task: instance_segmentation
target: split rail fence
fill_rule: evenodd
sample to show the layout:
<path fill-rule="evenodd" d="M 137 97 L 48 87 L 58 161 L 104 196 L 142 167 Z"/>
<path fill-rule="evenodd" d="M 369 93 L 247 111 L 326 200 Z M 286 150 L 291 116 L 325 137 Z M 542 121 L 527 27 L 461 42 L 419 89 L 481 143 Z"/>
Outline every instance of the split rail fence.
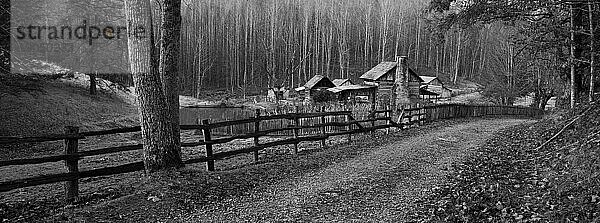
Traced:
<path fill-rule="evenodd" d="M 489 115 L 511 115 L 533 117 L 540 117 L 544 112 L 536 109 L 520 107 L 459 105 L 438 105 L 434 106 L 414 106 L 403 107 L 398 110 L 395 118 L 392 110 L 384 110 L 372 111 L 365 119 L 355 120 L 352 111 L 342 111 L 302 113 L 297 112 L 285 114 L 262 116 L 260 110 L 256 111 L 255 117 L 238 120 L 212 123 L 208 120 L 203 120 L 196 125 L 182 125 L 180 130 L 202 132 L 196 142 L 182 142 L 183 149 L 204 146 L 206 156 L 196 157 L 184 161 L 184 164 L 206 163 L 207 171 L 215 171 L 215 161 L 238 155 L 252 153 L 256 162 L 259 158 L 259 151 L 276 146 L 293 145 L 293 153 L 297 155 L 300 142 L 320 142 L 321 147 L 326 147 L 325 140 L 331 137 L 347 135 L 350 142 L 353 134 L 372 132 L 382 129 L 398 128 L 403 129 L 429 121 L 452 118 L 469 117 L 479 117 Z M 33 137 L 0 137 L 0 145 L 22 144 L 64 141 L 64 153 L 60 155 L 33 158 L 6 160 L 0 161 L 0 167 L 30 165 L 64 161 L 66 173 L 46 175 L 22 179 L 0 182 L 0 192 L 5 192 L 20 188 L 64 182 L 66 203 L 73 203 L 79 195 L 79 179 L 135 172 L 144 170 L 144 162 L 137 162 L 115 166 L 83 171 L 79 171 L 79 160 L 85 158 L 131 151 L 143 150 L 142 144 L 113 147 L 87 151 L 79 151 L 79 140 L 89 137 L 141 132 L 141 127 L 132 127 L 100 131 L 80 132 L 78 127 L 66 127 L 64 134 Z M 250 139 L 254 140 L 249 147 L 215 153 L 212 146 L 230 142 Z M 213 133 L 216 129 L 251 124 L 253 129 L 243 134 L 216 137 Z M 281 133 L 288 133 L 290 138 L 276 140 L 260 144 L 261 137 L 279 136 L 286 135 Z M 281 124 L 268 124 L 274 122 L 288 124 L 282 128 Z"/>

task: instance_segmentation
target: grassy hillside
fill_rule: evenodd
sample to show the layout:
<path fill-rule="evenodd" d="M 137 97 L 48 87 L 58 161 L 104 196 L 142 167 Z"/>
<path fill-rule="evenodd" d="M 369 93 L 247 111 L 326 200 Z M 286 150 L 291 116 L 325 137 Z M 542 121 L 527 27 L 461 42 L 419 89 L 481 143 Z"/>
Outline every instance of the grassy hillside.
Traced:
<path fill-rule="evenodd" d="M 49 80 L 42 77 L 22 76 L 1 76 L 0 79 L 0 125 L 0 136 L 33 135 L 56 133 L 60 133 L 64 130 L 64 126 L 80 126 L 84 130 L 104 127 L 110 123 L 122 123 L 136 115 L 136 109 L 132 102 L 131 97 L 127 97 L 127 92 L 108 87 L 105 83 L 101 83 L 101 89 L 98 95 L 91 96 L 85 86 L 87 76 L 81 75 L 76 75 L 72 78 L 65 79 Z"/>
<path fill-rule="evenodd" d="M 518 126 L 507 130 L 478 150 L 469 161 L 454 166 L 454 171 L 449 176 L 449 183 L 442 187 L 433 188 L 430 198 L 421 202 L 421 211 L 415 214 L 415 221 L 424 222 L 458 221 L 466 222 L 600 222 L 600 104 L 593 105 L 580 108 L 573 112 L 566 112 L 554 114 L 535 124 Z"/>

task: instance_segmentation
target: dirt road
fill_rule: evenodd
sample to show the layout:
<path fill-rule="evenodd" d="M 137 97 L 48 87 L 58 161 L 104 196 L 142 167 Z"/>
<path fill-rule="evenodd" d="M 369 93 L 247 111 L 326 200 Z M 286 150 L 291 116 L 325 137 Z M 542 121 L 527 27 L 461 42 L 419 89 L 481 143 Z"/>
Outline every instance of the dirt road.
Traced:
<path fill-rule="evenodd" d="M 327 222 L 401 222 L 406 220 L 408 211 L 413 207 L 413 201 L 425 195 L 427 190 L 443 182 L 445 174 L 452 170 L 451 164 L 463 158 L 502 128 L 527 122 L 529 120 L 500 119 L 481 119 L 441 128 L 402 138 L 377 148 L 370 149 L 349 159 L 335 162 L 309 173 L 293 176 L 294 179 L 285 180 L 265 187 L 258 187 L 243 196 L 238 196 L 198 208 L 193 213 L 183 214 L 175 221 L 200 222 L 241 222 L 245 221 L 256 222 L 306 221 Z"/>

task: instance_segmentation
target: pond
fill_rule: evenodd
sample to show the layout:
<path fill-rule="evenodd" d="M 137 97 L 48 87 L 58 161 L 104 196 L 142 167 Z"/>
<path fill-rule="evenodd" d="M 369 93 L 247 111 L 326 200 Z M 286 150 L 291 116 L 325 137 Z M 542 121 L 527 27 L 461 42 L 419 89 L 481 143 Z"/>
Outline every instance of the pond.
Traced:
<path fill-rule="evenodd" d="M 245 109 L 241 107 L 192 107 L 188 108 L 180 108 L 180 121 L 182 125 L 192 125 L 199 124 L 198 122 L 208 118 L 212 122 L 228 121 L 232 120 L 236 120 L 248 118 L 254 116 L 255 112 L 251 110 Z"/>

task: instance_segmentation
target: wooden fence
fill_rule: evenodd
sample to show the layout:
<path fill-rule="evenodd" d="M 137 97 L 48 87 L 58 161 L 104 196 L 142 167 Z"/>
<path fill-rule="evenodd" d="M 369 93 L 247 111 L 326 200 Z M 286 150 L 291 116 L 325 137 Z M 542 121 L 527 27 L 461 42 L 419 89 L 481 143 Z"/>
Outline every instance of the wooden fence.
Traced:
<path fill-rule="evenodd" d="M 348 135 L 349 142 L 354 134 L 372 132 L 380 129 L 401 128 L 422 124 L 426 121 L 432 121 L 442 119 L 464 117 L 478 117 L 488 115 L 520 115 L 532 117 L 540 116 L 542 112 L 536 109 L 516 107 L 460 105 L 441 105 L 437 106 L 412 106 L 399 108 L 396 121 L 393 110 L 371 111 L 367 118 L 357 120 L 353 115 L 352 111 L 338 111 L 324 112 L 322 107 L 320 112 L 303 113 L 297 112 L 274 115 L 262 116 L 260 110 L 256 110 L 255 117 L 237 120 L 212 123 L 208 120 L 203 120 L 196 125 L 182 125 L 180 130 L 201 132 L 202 137 L 195 142 L 183 142 L 181 147 L 185 148 L 205 146 L 205 156 L 197 157 L 184 161 L 185 164 L 206 163 L 207 170 L 214 171 L 214 161 L 242 154 L 253 153 L 255 161 L 259 160 L 258 152 L 267 148 L 285 145 L 293 145 L 294 154 L 298 153 L 298 147 L 301 142 L 320 141 L 321 146 L 325 148 L 325 140 L 334 136 Z M 33 137 L 0 137 L 0 145 L 64 141 L 64 154 L 37 158 L 19 159 L 0 161 L 0 167 L 39 164 L 64 161 L 67 173 L 47 175 L 9 181 L 0 183 L 0 193 L 20 188 L 61 182 L 65 182 L 65 196 L 68 203 L 73 202 L 78 197 L 79 179 L 134 172 L 144 170 L 144 165 L 142 161 L 127 164 L 84 171 L 79 171 L 79 160 L 84 158 L 130 151 L 135 151 L 143 149 L 142 144 L 105 148 L 88 151 L 79 151 L 79 140 L 89 137 L 126 133 L 140 132 L 142 127 L 134 127 L 100 131 L 82 132 L 76 127 L 67 127 L 64 134 Z M 253 139 L 253 143 L 245 148 L 221 152 L 213 154 L 213 146 L 243 139 Z M 253 125 L 252 129 L 242 134 L 230 135 L 223 137 L 217 137 L 212 133 L 217 129 L 239 125 Z M 259 143 L 260 137 L 266 137 L 287 132 L 291 138 L 263 143 Z"/>
<path fill-rule="evenodd" d="M 321 146 L 325 147 L 325 140 L 333 136 L 348 135 L 350 140 L 352 134 L 368 132 L 393 127 L 399 127 L 388 117 L 381 117 L 364 120 L 355 120 L 350 111 L 341 111 L 337 112 L 303 113 L 292 113 L 279 115 L 263 116 L 258 111 L 256 117 L 240 120 L 212 123 L 208 120 L 203 120 L 199 125 L 182 125 L 180 130 L 185 131 L 189 130 L 200 131 L 202 136 L 197 142 L 182 142 L 182 148 L 205 146 L 206 156 L 197 157 L 184 161 L 185 164 L 206 163 L 208 171 L 214 171 L 214 161 L 246 153 L 254 153 L 254 159 L 258 161 L 258 152 L 266 148 L 285 145 L 294 145 L 294 153 L 298 153 L 298 144 L 302 142 L 321 141 Z M 33 137 L 0 137 L 0 145 L 10 144 L 37 143 L 59 141 L 64 141 L 64 154 L 37 158 L 19 159 L 0 161 L 0 167 L 39 164 L 64 161 L 67 173 L 47 175 L 4 182 L 0 182 L 0 193 L 20 188 L 61 182 L 65 182 L 65 196 L 68 203 L 73 202 L 78 195 L 78 179 L 126 173 L 144 170 L 144 165 L 142 161 L 116 166 L 84 171 L 79 171 L 79 160 L 88 157 L 140 150 L 144 148 L 142 144 L 105 148 L 88 151 L 78 151 L 79 140 L 89 137 L 125 133 L 141 132 L 141 127 L 123 128 L 103 131 L 85 132 L 79 132 L 78 127 L 67 127 L 64 134 Z M 246 124 L 254 124 L 253 131 L 244 134 L 213 138 L 212 130 L 225 127 Z M 213 153 L 212 146 L 245 139 L 253 139 L 253 145 L 240 149 L 217 153 Z M 263 143 L 259 143 L 259 139 L 274 133 L 292 131 L 294 136 L 291 138 Z M 263 128 L 263 124 L 272 120 L 289 120 L 291 124 L 282 128 Z M 386 119 L 386 124 L 367 127 L 361 123 L 374 122 Z M 317 129 L 306 135 L 300 130 Z M 337 132 L 332 129 L 328 132 L 326 127 L 336 127 Z M 318 122 L 310 122 L 301 120 L 318 120 Z M 341 117 L 343 121 L 336 121 Z"/>
<path fill-rule="evenodd" d="M 544 116 L 544 111 L 540 109 L 527 107 L 511 106 L 483 105 L 452 104 L 442 104 L 444 105 L 424 106 L 425 113 L 427 121 L 434 121 L 442 119 L 459 118 L 479 117 L 488 116 L 518 116 L 523 117 L 538 118 Z"/>
<path fill-rule="evenodd" d="M 215 122 L 234 121 L 240 119 L 253 118 L 256 114 L 255 110 L 252 110 L 241 107 L 208 107 L 193 107 L 181 109 L 180 120 L 182 124 L 197 124 L 197 117 L 204 117 Z M 265 109 L 261 109 L 261 114 L 266 116 L 273 115 L 278 115 L 292 113 L 314 113 L 330 111 L 352 111 L 352 116 L 358 120 L 366 119 L 371 117 L 372 109 L 370 104 L 343 105 L 330 103 L 328 104 L 320 104 L 305 106 L 282 104 L 272 108 Z M 234 125 L 218 128 L 212 131 L 214 135 L 222 136 L 226 135 L 243 134 L 254 130 L 254 123 L 245 123 L 247 124 Z M 281 119 L 263 121 L 262 125 L 269 129 L 284 128 L 290 124 L 290 120 Z M 301 120 L 302 124 L 318 122 L 319 118 L 305 119 Z M 317 129 L 302 129 L 302 134 L 313 134 L 317 132 Z M 327 117 L 327 122 L 336 121 L 343 121 L 343 118 L 337 117 Z M 292 136 L 292 131 L 285 131 L 276 134 L 284 136 Z M 328 131 L 338 127 L 327 127 Z"/>

